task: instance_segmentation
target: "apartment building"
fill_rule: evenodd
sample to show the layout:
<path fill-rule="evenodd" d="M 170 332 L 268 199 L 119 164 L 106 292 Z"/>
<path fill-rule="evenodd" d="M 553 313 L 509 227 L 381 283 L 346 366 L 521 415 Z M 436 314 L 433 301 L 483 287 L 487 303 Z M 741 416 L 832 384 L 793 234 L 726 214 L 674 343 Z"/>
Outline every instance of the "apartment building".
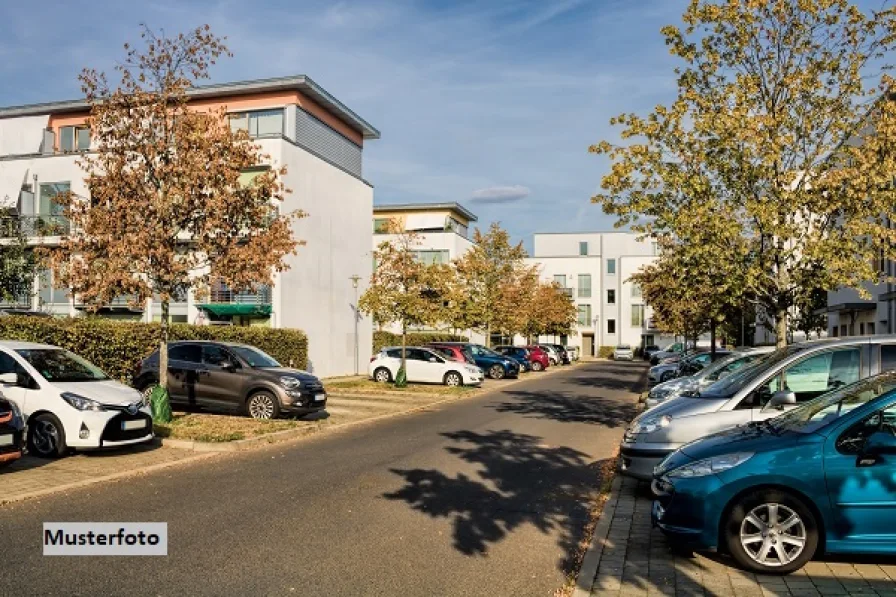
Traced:
<path fill-rule="evenodd" d="M 600 346 L 615 346 L 619 344 L 629 344 L 635 347 L 672 342 L 672 337 L 664 335 L 654 327 L 651 309 L 645 304 L 638 286 L 629 281 L 630 276 L 655 259 L 657 252 L 656 244 L 648 240 L 641 241 L 636 234 L 621 232 L 589 232 L 585 233 L 536 233 L 534 237 L 533 256 L 526 260 L 529 264 L 538 266 L 542 280 L 557 282 L 577 305 L 578 319 L 572 334 L 567 338 L 542 338 L 543 341 L 555 341 L 579 347 L 583 355 L 596 355 Z"/>
<path fill-rule="evenodd" d="M 425 203 L 378 205 L 373 207 L 374 225 L 373 247 L 374 251 L 384 241 L 391 240 L 395 236 L 387 233 L 389 221 L 396 221 L 403 230 L 416 232 L 419 240 L 418 258 L 427 263 L 448 263 L 452 260 L 461 256 L 473 246 L 470 236 L 469 226 L 477 221 L 477 217 L 458 202 L 448 203 Z"/>
<path fill-rule="evenodd" d="M 290 269 L 277 277 L 274 284 L 255 293 L 234 292 L 222 285 L 213 286 L 209 299 L 199 303 L 192 292 L 170 308 L 174 321 L 195 323 L 210 322 L 303 329 L 309 335 L 310 369 L 323 376 L 355 373 L 355 346 L 359 346 L 357 360 L 366 364 L 371 348 L 371 327 L 368 321 L 356 328 L 354 310 L 355 292 L 363 292 L 371 275 L 370 242 L 373 186 L 363 178 L 363 151 L 365 143 L 379 138 L 380 132 L 312 80 L 301 76 L 237 82 L 196 87 L 189 92 L 190 105 L 198 109 L 225 107 L 233 128 L 246 129 L 270 160 L 258 168 L 287 166 L 286 185 L 292 192 L 280 207 L 283 213 L 303 209 L 309 216 L 293 223 L 295 236 L 306 243 L 287 259 Z M 0 236 L 9 237 L 23 231 L 32 244 L 55 244 L 71 229 L 51 197 L 66 189 L 85 198 L 90 195 L 76 157 L 91 150 L 90 132 L 85 124 L 90 108 L 83 99 L 0 108 Z M 49 272 L 43 272 L 13 303 L 1 306 L 38 309 L 62 316 L 78 316 L 86 309 L 67 289 L 55 287 Z M 146 321 L 159 320 L 160 305 L 153 301 L 134 309 L 123 296 L 98 312 L 107 317 Z"/>
<path fill-rule="evenodd" d="M 825 310 L 827 317 L 827 336 L 843 336 L 889 334 L 894 333 L 894 317 L 896 317 L 896 285 L 887 282 L 879 284 L 867 283 L 863 285 L 870 296 L 869 300 L 862 298 L 856 289 L 844 288 L 828 292 L 827 308 Z M 886 262 L 883 266 L 888 269 L 887 275 L 896 275 L 896 263 Z"/>

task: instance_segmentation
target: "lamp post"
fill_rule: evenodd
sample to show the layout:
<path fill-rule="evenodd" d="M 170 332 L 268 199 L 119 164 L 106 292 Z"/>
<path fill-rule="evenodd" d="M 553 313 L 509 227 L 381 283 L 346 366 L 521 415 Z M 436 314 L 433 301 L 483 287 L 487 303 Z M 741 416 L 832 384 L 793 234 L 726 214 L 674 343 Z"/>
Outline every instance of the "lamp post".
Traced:
<path fill-rule="evenodd" d="M 359 376 L 359 337 L 358 328 L 359 320 L 358 297 L 358 288 L 361 277 L 356 274 L 349 278 L 352 282 L 354 293 L 354 303 L 353 307 L 354 325 L 354 374 Z"/>

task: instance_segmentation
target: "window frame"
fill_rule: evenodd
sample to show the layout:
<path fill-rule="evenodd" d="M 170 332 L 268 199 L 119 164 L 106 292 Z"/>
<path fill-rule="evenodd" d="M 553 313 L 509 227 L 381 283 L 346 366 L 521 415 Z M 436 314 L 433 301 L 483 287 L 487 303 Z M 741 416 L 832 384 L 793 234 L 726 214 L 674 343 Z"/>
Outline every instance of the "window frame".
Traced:
<path fill-rule="evenodd" d="M 605 332 L 609 335 L 616 335 L 616 320 L 614 319 L 607 319 L 607 332 Z"/>
<path fill-rule="evenodd" d="M 588 241 L 579 241 L 579 256 L 586 256 L 588 255 L 589 245 Z"/>
<path fill-rule="evenodd" d="M 616 305 L 616 293 L 615 289 L 607 289 L 606 294 L 606 305 Z"/>
<path fill-rule="evenodd" d="M 59 136 L 58 143 L 59 151 L 63 153 L 76 153 L 89 151 L 91 142 L 89 127 L 85 124 L 79 124 L 75 125 L 67 125 L 59 127 Z M 87 147 L 80 147 L 81 135 L 83 131 L 87 131 Z M 64 141 L 65 137 L 64 132 L 71 131 L 70 147 L 66 147 Z"/>
<path fill-rule="evenodd" d="M 607 258 L 606 261 L 606 275 L 611 276 L 616 276 L 616 258 Z"/>
<path fill-rule="evenodd" d="M 591 274 L 578 274 L 577 279 L 577 298 L 592 298 L 592 278 Z M 587 284 L 582 283 L 587 279 Z"/>

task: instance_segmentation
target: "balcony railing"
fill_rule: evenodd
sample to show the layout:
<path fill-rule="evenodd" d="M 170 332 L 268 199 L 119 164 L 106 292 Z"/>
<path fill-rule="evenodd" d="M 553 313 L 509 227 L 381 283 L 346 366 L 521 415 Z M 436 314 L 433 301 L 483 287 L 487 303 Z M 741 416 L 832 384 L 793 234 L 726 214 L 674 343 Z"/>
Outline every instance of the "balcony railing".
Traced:
<path fill-rule="evenodd" d="M 30 287 L 16 289 L 9 298 L 0 296 L 0 307 L 13 308 L 26 308 L 30 309 L 32 305 L 32 295 Z"/>
<path fill-rule="evenodd" d="M 63 236 L 69 234 L 71 230 L 70 222 L 66 217 L 59 215 L 32 215 L 34 216 L 0 217 L 0 238 L 14 238 L 20 236 L 29 237 L 52 236 Z"/>
<path fill-rule="evenodd" d="M 209 299 L 209 303 L 226 304 L 271 305 L 271 289 L 267 286 L 261 286 L 256 293 L 244 291 L 237 292 L 225 287 L 221 287 L 213 288 L 210 292 Z"/>

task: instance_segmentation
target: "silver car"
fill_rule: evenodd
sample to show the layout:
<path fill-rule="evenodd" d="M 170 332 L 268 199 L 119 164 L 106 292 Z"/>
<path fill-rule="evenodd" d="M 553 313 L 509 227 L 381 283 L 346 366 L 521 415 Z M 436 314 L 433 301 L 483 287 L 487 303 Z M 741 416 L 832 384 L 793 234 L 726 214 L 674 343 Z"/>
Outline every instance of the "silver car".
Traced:
<path fill-rule="evenodd" d="M 882 371 L 896 369 L 896 335 L 819 340 L 792 345 L 775 351 L 759 362 L 724 378 L 694 393 L 669 400 L 639 415 L 626 430 L 621 447 L 620 469 L 623 474 L 645 480 L 651 479 L 654 467 L 667 455 L 685 444 L 722 430 L 744 424 L 758 422 L 775 416 L 797 404 L 813 399 L 825 393 Z"/>
<path fill-rule="evenodd" d="M 615 347 L 613 355 L 614 360 L 627 360 L 631 361 L 634 360 L 634 352 L 631 346 L 627 344 L 620 344 Z"/>
<path fill-rule="evenodd" d="M 649 391 L 646 403 L 646 408 L 651 408 L 662 402 L 675 398 L 685 393 L 697 391 L 729 375 L 742 368 L 755 362 L 773 351 L 774 347 L 758 347 L 732 353 L 702 369 L 692 376 L 675 378 L 658 384 Z"/>

